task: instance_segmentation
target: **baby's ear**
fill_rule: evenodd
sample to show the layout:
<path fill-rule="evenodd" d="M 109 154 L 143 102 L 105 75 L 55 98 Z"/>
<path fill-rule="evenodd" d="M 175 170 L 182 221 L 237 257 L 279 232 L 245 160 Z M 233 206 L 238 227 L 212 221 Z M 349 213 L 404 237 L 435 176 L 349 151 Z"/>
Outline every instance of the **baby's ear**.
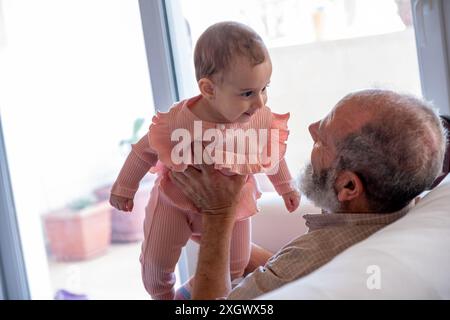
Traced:
<path fill-rule="evenodd" d="M 207 98 L 205 99 L 210 99 L 214 98 L 215 92 L 215 86 L 214 84 L 210 79 L 206 78 L 201 78 L 198 82 L 198 86 L 201 93 L 203 97 Z"/>

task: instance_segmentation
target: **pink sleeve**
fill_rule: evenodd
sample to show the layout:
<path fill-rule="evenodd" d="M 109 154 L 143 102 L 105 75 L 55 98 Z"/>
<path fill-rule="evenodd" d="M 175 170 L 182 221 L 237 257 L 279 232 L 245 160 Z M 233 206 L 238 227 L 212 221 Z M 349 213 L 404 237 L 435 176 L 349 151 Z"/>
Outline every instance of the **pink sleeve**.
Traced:
<path fill-rule="evenodd" d="M 278 164 L 278 169 L 276 173 L 267 175 L 267 176 L 273 185 L 278 194 L 282 195 L 292 191 L 296 190 L 293 180 L 286 163 L 285 159 L 282 159 Z"/>
<path fill-rule="evenodd" d="M 119 174 L 119 175 L 112 188 L 111 194 L 133 199 L 135 194 L 139 187 L 139 183 L 152 166 L 156 165 L 158 159 L 156 153 L 150 148 L 148 140 L 148 135 L 144 135 L 137 143 L 132 145 L 132 150 L 128 156 Z"/>
<path fill-rule="evenodd" d="M 286 152 L 286 143 L 288 138 L 289 132 L 287 123 L 291 114 L 279 114 L 271 112 L 271 129 L 277 129 L 279 133 L 278 139 L 280 155 L 280 159 L 277 166 L 275 173 L 268 173 L 267 175 L 272 184 L 279 195 L 283 195 L 296 189 L 284 157 Z"/>

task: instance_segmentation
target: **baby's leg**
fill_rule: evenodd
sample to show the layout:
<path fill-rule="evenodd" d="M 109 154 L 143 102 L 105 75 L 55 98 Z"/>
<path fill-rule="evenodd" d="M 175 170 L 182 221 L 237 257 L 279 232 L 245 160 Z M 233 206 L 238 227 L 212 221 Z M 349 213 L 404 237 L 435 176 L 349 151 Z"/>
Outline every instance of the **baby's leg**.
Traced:
<path fill-rule="evenodd" d="M 144 224 L 145 236 L 141 254 L 142 277 L 144 285 L 149 294 L 156 300 L 163 300 L 173 299 L 175 293 L 173 287 L 175 283 L 175 276 L 174 271 L 180 255 L 182 247 L 186 244 L 191 234 L 191 231 L 188 220 L 187 215 L 181 211 L 167 203 L 159 197 L 153 206 L 151 202 L 147 208 L 146 217 Z"/>
<path fill-rule="evenodd" d="M 230 270 L 231 280 L 233 280 L 243 276 L 246 268 L 249 262 L 251 250 L 251 221 L 249 217 L 247 219 L 236 222 L 233 231 L 230 250 Z"/>

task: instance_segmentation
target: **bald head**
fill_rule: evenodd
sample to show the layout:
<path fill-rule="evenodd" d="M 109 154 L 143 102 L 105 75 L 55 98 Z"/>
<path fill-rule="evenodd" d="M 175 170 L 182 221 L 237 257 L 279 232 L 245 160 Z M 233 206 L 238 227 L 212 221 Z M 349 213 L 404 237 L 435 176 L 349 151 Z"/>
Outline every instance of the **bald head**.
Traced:
<path fill-rule="evenodd" d="M 365 188 L 366 198 L 372 211 L 387 212 L 398 210 L 431 185 L 441 171 L 445 152 L 446 140 L 446 134 L 438 115 L 434 112 L 430 104 L 413 96 L 405 95 L 386 90 L 364 90 L 347 95 L 336 106 L 337 110 L 350 115 L 350 119 L 362 119 L 360 123 L 350 125 L 348 131 L 337 141 L 336 162 L 336 170 L 351 170 L 359 176 Z"/>

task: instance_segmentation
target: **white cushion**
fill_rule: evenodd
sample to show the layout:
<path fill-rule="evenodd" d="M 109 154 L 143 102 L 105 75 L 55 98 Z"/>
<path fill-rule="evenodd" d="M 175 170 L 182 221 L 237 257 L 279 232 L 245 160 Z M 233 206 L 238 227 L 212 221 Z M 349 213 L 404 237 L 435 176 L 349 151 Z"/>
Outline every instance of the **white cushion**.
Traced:
<path fill-rule="evenodd" d="M 258 205 L 260 212 L 252 217 L 252 242 L 253 242 L 272 252 L 277 252 L 280 248 L 293 239 L 306 232 L 307 228 L 302 215 L 308 213 L 320 213 L 320 209 L 316 207 L 304 196 L 301 200 L 301 204 L 295 212 L 289 213 L 285 206 L 282 197 L 275 192 L 264 192 L 258 201 Z"/>
<path fill-rule="evenodd" d="M 430 192 L 404 217 L 379 231 L 367 239 L 349 248 L 330 262 L 309 275 L 283 287 L 262 296 L 258 299 L 450 299 L 450 174 L 434 189 Z"/>

